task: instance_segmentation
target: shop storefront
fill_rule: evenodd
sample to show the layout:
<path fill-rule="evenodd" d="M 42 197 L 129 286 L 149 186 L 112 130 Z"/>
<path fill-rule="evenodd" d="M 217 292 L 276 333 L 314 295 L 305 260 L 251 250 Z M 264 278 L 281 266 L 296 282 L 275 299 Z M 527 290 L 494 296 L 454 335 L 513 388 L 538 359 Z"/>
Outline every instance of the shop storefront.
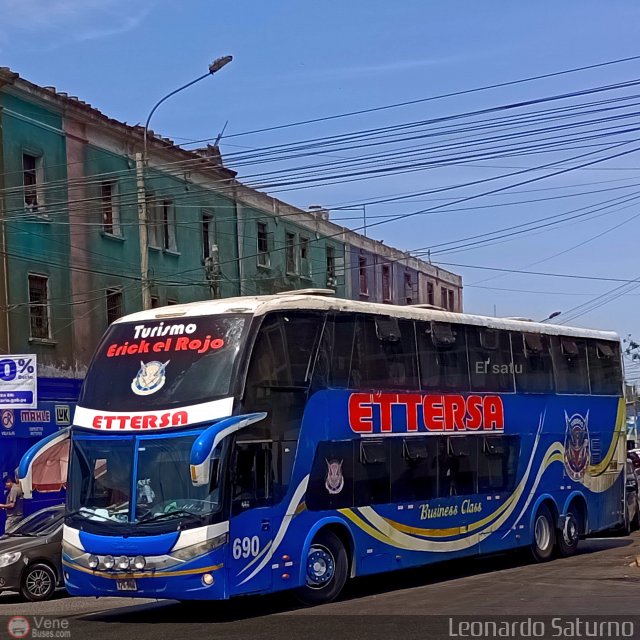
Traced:
<path fill-rule="evenodd" d="M 53 378 L 38 378 L 38 399 L 37 408 L 27 409 L 0 409 L 0 473 L 3 493 L 0 498 L 4 499 L 4 487 L 7 477 L 15 472 L 21 458 L 28 449 L 40 439 L 70 425 L 82 381 L 75 379 Z M 58 503 L 64 500 L 64 488 L 53 482 L 50 486 L 43 485 L 47 490 L 34 491 L 33 498 L 24 502 L 24 514 L 27 515 L 45 506 Z M 0 532 L 4 531 L 5 512 L 0 510 Z"/>

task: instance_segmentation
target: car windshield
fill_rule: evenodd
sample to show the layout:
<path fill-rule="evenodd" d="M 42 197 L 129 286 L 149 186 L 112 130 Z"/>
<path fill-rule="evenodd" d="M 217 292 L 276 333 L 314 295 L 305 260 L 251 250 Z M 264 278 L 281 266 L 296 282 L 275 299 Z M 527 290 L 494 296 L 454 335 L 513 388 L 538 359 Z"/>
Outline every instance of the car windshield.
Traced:
<path fill-rule="evenodd" d="M 64 513 L 62 506 L 48 509 L 44 509 L 33 514 L 21 521 L 17 525 L 6 533 L 10 535 L 27 536 L 47 535 L 54 531 L 62 524 Z"/>
<path fill-rule="evenodd" d="M 222 444 L 213 453 L 212 480 L 208 486 L 193 486 L 190 475 L 190 453 L 197 433 L 157 437 L 77 437 L 73 438 L 67 504 L 70 514 L 95 523 L 144 527 L 148 524 L 165 521 L 171 527 L 171 522 L 183 518 L 194 521 L 211 521 L 221 510 Z"/>
<path fill-rule="evenodd" d="M 218 315 L 193 317 L 160 321 L 156 320 L 113 324 L 99 345 L 83 385 L 78 405 L 86 408 L 122 412 L 167 409 L 195 404 L 227 396 L 231 393 L 235 367 L 249 321 L 247 315 Z"/>

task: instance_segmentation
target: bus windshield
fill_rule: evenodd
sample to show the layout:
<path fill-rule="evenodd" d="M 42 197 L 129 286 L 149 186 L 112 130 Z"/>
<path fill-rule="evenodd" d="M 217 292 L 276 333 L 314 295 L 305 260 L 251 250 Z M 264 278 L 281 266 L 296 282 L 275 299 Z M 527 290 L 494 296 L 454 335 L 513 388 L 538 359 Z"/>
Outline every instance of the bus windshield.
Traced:
<path fill-rule="evenodd" d="M 70 489 L 67 506 L 71 514 L 99 524 L 124 524 L 129 523 L 148 524 L 164 521 L 169 525 L 179 518 L 195 519 L 196 523 L 219 513 L 222 507 L 220 491 L 222 445 L 214 452 L 212 479 L 208 486 L 194 487 L 190 479 L 189 468 L 190 454 L 196 435 L 192 433 L 187 435 L 139 438 L 129 437 L 77 437 L 73 439 L 70 472 Z"/>
<path fill-rule="evenodd" d="M 244 338 L 249 316 L 231 315 L 217 315 L 164 320 L 144 321 L 112 324 L 97 350 L 88 372 L 78 404 L 86 408 L 120 412 L 165 409 L 196 404 L 231 395 L 234 369 Z"/>

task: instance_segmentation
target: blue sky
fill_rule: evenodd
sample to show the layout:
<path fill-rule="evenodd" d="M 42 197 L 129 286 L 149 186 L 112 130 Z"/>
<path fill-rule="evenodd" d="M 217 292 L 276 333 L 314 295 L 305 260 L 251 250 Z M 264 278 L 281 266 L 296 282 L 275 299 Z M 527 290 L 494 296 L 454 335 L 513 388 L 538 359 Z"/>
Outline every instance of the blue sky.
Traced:
<path fill-rule="evenodd" d="M 282 0 L 226 3 L 196 0 L 180 3 L 157 0 L 0 0 L 0 62 L 32 81 L 74 94 L 115 118 L 132 123 L 143 122 L 154 102 L 166 93 L 203 73 L 212 58 L 231 53 L 235 61 L 218 74 L 166 102 L 154 117 L 151 128 L 180 142 L 214 137 L 228 121 L 225 134 L 233 135 L 257 129 L 413 100 L 640 54 L 640 5 L 633 1 L 448 2 L 355 0 L 307 3 Z M 640 156 L 633 154 L 468 203 L 478 208 L 411 217 L 370 228 L 370 236 L 409 251 L 569 211 L 630 193 L 640 171 Z M 630 279 L 640 276 L 637 242 L 640 219 L 632 201 L 627 208 L 487 246 L 433 256 L 442 262 Z M 638 78 L 640 60 L 565 76 L 310 125 L 222 139 L 224 157 L 262 147 L 433 118 Z M 615 282 L 583 281 L 451 267 L 464 276 L 466 311 L 524 316 L 540 319 L 557 310 L 566 311 L 620 285 Z M 391 194 L 403 194 L 481 179 L 561 159 L 563 155 L 541 154 L 399 174 L 347 183 L 273 191 L 275 195 L 300 206 L 367 202 Z M 575 324 L 615 330 L 640 337 L 640 288 L 575 319 Z M 366 207 L 370 222 L 385 220 L 379 217 L 413 212 L 439 203 L 432 195 Z M 260 175 L 265 165 L 238 167 L 240 177 Z M 334 219 L 359 216 L 360 211 L 334 213 Z M 456 198 L 482 191 L 455 190 Z M 325 162 L 350 155 L 324 154 Z"/>

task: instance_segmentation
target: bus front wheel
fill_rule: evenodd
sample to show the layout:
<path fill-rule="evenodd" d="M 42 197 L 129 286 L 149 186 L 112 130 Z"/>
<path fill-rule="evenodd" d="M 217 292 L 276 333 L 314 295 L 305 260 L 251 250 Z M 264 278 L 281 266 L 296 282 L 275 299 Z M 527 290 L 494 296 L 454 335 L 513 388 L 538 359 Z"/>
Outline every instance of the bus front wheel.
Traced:
<path fill-rule="evenodd" d="M 346 583 L 348 572 L 348 563 L 347 552 L 341 540 L 333 533 L 329 531 L 321 531 L 312 542 L 306 558 L 305 585 L 299 588 L 296 593 L 296 597 L 303 603 L 309 605 L 316 605 L 330 602 L 337 598 Z"/>
<path fill-rule="evenodd" d="M 534 558 L 537 562 L 544 562 L 550 559 L 553 553 L 555 542 L 555 527 L 553 517 L 548 507 L 541 505 L 538 510 L 535 517 L 533 527 L 533 538 L 531 546 L 531 551 Z"/>

